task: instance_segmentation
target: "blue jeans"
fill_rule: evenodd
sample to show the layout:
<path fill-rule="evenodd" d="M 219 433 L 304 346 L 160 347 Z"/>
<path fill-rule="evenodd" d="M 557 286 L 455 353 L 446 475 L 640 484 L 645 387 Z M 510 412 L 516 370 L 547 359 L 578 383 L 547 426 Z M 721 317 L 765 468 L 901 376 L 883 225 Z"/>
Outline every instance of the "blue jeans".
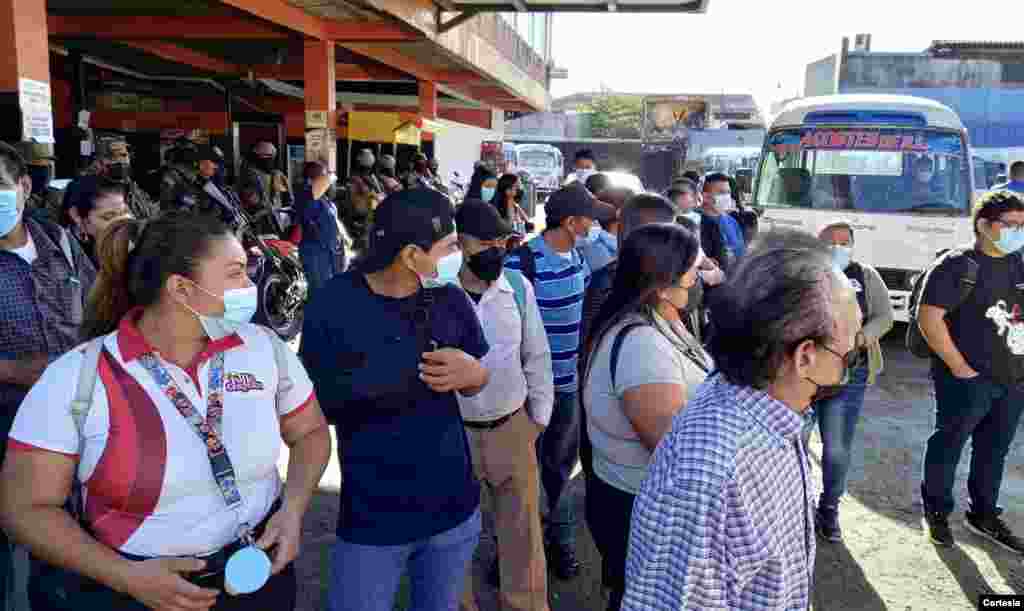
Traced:
<path fill-rule="evenodd" d="M 967 380 L 956 379 L 945 367 L 936 367 L 933 373 L 936 392 L 936 418 L 935 431 L 928 440 L 925 454 L 922 498 L 926 511 L 947 515 L 953 511 L 955 506 L 953 491 L 957 466 L 967 439 L 973 442 L 968 483 L 971 511 L 985 517 L 997 514 L 997 503 L 1005 466 L 1005 459 L 1017 429 L 1024 406 L 1024 393 L 1021 389 L 998 384 L 982 376 Z"/>
<path fill-rule="evenodd" d="M 403 545 L 383 546 L 358 545 L 340 540 L 335 544 L 332 554 L 331 586 L 328 597 L 330 611 L 392 611 L 400 580 L 407 571 L 411 582 L 411 611 L 450 611 L 458 608 L 469 566 L 479 541 L 481 530 L 481 517 L 479 509 L 465 522 L 447 531 L 426 539 Z"/>
<path fill-rule="evenodd" d="M 863 367 L 852 372 L 849 384 L 841 394 L 832 399 L 814 405 L 814 413 L 805 426 L 804 433 L 805 445 L 817 420 L 823 445 L 822 461 L 823 481 L 823 488 L 818 507 L 824 509 L 837 509 L 841 497 L 846 491 L 849 470 L 851 461 L 853 440 L 864 401 L 869 373 L 868 367 Z"/>
<path fill-rule="evenodd" d="M 574 546 L 576 539 L 575 527 L 576 519 L 571 494 L 566 494 L 573 470 L 579 457 L 581 412 L 577 393 L 556 392 L 551 419 L 548 426 L 538 439 L 537 444 L 538 459 L 541 469 L 541 482 L 544 488 L 549 506 L 547 533 L 549 541 L 562 546 Z"/>

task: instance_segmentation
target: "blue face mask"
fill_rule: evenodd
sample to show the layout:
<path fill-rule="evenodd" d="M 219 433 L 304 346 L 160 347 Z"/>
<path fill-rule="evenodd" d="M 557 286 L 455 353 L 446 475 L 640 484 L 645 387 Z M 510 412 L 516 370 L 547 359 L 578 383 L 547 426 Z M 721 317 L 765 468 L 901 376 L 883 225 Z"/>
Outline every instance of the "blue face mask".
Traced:
<path fill-rule="evenodd" d="M 836 245 L 831 247 L 831 252 L 833 264 L 841 271 L 845 270 L 850 266 L 852 255 L 852 249 L 847 246 L 840 246 Z"/>
<path fill-rule="evenodd" d="M 493 198 L 496 191 L 495 188 L 481 187 L 481 196 L 483 201 L 490 202 Z"/>
<path fill-rule="evenodd" d="M 596 223 L 593 223 L 585 236 L 577 236 L 575 239 L 575 247 L 580 248 L 595 243 L 600 236 L 601 227 Z"/>
<path fill-rule="evenodd" d="M 1011 229 L 1007 227 L 1001 230 L 999 239 L 995 241 L 995 244 L 1003 253 L 1008 255 L 1024 248 L 1024 229 Z"/>
<path fill-rule="evenodd" d="M 695 224 L 699 226 L 702 218 L 700 213 L 694 209 L 683 214 L 684 217 L 689 219 Z"/>
<path fill-rule="evenodd" d="M 198 288 L 212 297 L 222 299 L 224 303 L 225 312 L 218 316 L 202 315 L 189 308 L 198 318 L 205 332 L 211 340 L 218 340 L 235 334 L 241 325 L 249 322 L 258 310 L 258 294 L 257 287 L 253 286 L 239 289 L 232 289 L 225 291 L 223 297 L 218 297 L 197 284 Z"/>
<path fill-rule="evenodd" d="M 18 205 L 18 191 L 10 189 L 0 190 L 0 237 L 5 237 L 11 233 L 21 220 L 21 212 Z"/>

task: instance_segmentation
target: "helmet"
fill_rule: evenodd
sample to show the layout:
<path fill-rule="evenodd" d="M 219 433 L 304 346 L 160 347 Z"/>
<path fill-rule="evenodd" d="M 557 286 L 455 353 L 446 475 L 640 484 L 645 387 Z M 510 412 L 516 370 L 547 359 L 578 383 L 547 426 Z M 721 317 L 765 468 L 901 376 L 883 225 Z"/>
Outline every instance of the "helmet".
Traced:
<path fill-rule="evenodd" d="M 374 155 L 370 149 L 361 149 L 356 158 L 360 165 L 364 167 L 371 167 L 375 164 L 375 159 Z"/>
<path fill-rule="evenodd" d="M 382 155 L 380 162 L 380 166 L 385 169 L 394 170 L 396 169 L 396 160 L 394 156 L 389 154 L 384 154 L 386 155 Z"/>

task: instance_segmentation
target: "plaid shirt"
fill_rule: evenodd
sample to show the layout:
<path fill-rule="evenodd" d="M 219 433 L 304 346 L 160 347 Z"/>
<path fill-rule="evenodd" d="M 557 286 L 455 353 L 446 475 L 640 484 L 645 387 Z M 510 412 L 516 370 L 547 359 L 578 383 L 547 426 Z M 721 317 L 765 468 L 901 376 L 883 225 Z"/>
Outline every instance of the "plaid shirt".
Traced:
<path fill-rule="evenodd" d="M 60 244 L 61 229 L 55 225 L 44 224 L 26 217 L 25 225 L 36 247 L 38 257 L 31 265 L 14 253 L 0 250 L 0 358 L 16 359 L 35 354 L 47 354 L 52 361 L 80 343 L 79 329 L 82 324 L 86 297 L 95 279 L 96 271 L 76 240 L 69 238 L 69 245 L 76 264 L 73 271 Z M 27 388 L 0 382 L 0 421 L 11 418 L 27 392 Z"/>
<path fill-rule="evenodd" d="M 634 506 L 626 574 L 627 589 L 621 611 L 740 610 L 808 610 L 814 562 L 813 493 L 807 454 L 799 438 L 804 418 L 765 393 L 728 384 L 721 375 L 715 375 L 699 389 L 695 398 L 675 419 L 673 427 L 655 450 L 649 472 Z"/>

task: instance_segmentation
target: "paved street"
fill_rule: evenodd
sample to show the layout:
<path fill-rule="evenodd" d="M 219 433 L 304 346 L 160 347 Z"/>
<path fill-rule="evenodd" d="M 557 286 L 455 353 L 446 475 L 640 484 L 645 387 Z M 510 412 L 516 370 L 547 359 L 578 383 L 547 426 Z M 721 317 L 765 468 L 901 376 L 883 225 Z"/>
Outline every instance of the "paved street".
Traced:
<path fill-rule="evenodd" d="M 819 544 L 815 596 L 815 609 L 872 611 L 885 609 L 914 610 L 974 610 L 979 592 L 1024 593 L 1024 568 L 1020 559 L 977 539 L 962 527 L 961 519 L 966 500 L 965 480 L 966 458 L 962 463 L 958 487 L 960 499 L 953 529 L 961 545 L 951 550 L 938 551 L 922 535 L 917 497 L 923 443 L 930 431 L 934 403 L 925 362 L 909 356 L 895 337 L 886 346 L 888 369 L 878 385 L 869 390 L 851 476 L 850 493 L 842 505 L 842 521 L 847 541 L 845 545 Z M 333 459 L 322 483 L 322 490 L 306 520 L 304 553 L 299 564 L 301 580 L 300 611 L 320 610 L 326 585 L 327 550 L 333 539 L 340 476 L 337 462 Z M 585 528 L 581 528 L 580 550 L 585 566 L 582 576 L 571 583 L 552 582 L 552 611 L 604 611 L 604 604 L 599 583 L 599 557 Z M 1018 436 L 1009 460 L 1002 498 L 1009 523 L 1019 532 L 1024 532 L 1024 437 Z M 492 539 L 485 536 L 478 550 L 475 564 L 481 609 L 496 610 L 495 595 L 479 580 L 494 551 Z M 581 477 L 574 481 L 573 496 L 582 515 L 584 486 Z M 817 434 L 812 439 L 813 459 L 821 455 Z"/>

